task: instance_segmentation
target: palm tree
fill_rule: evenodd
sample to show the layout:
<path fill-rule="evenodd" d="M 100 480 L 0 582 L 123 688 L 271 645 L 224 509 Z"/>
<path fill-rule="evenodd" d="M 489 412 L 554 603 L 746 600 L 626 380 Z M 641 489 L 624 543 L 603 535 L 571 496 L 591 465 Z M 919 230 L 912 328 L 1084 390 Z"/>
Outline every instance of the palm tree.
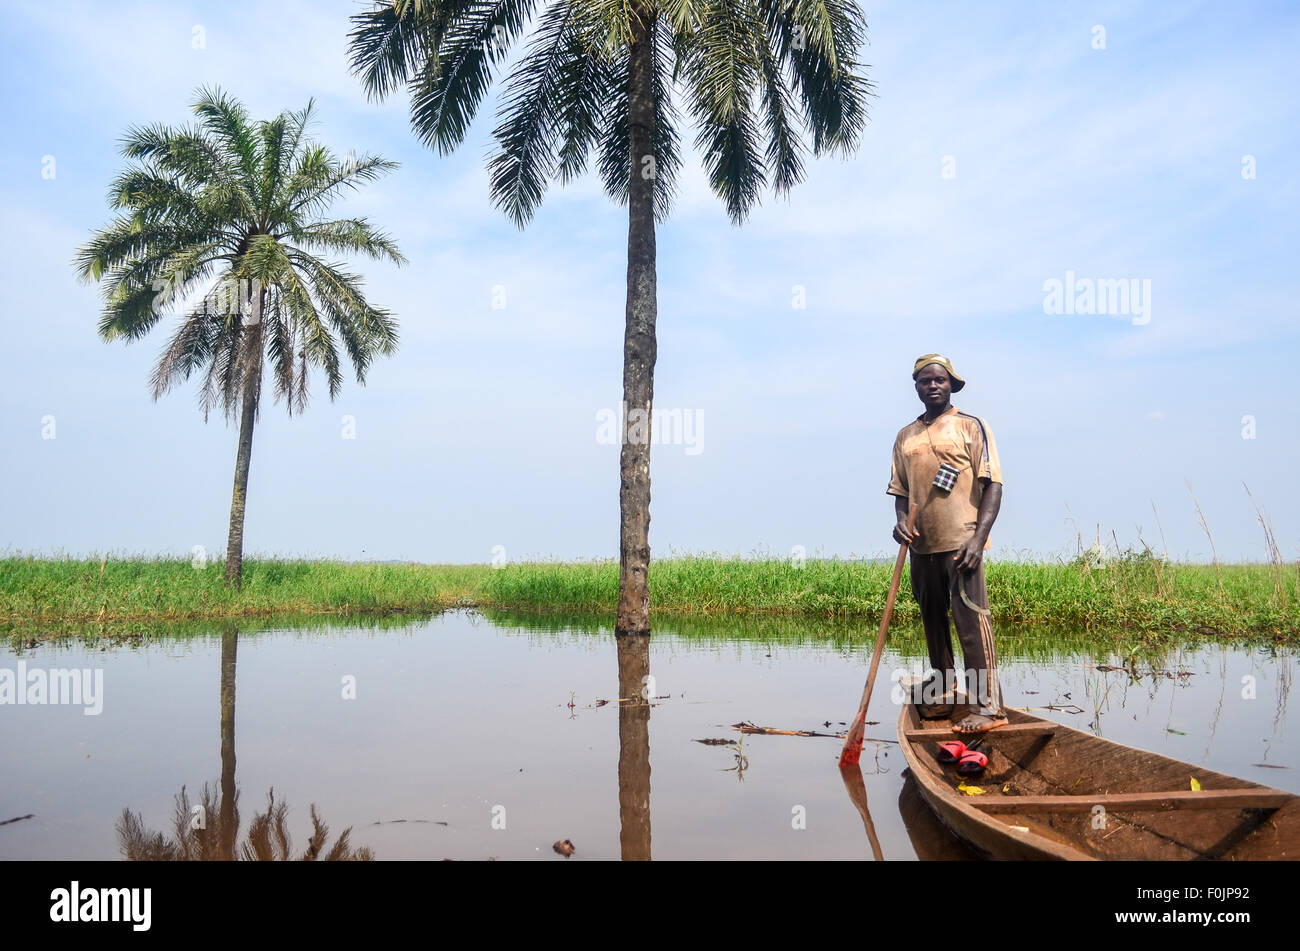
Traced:
<path fill-rule="evenodd" d="M 132 162 L 112 183 L 109 202 L 122 211 L 80 250 L 75 263 L 83 280 L 104 282 L 104 308 L 98 331 L 105 341 L 145 337 L 169 307 L 185 304 L 183 316 L 157 362 L 151 382 L 154 400 L 198 370 L 203 374 L 199 397 L 205 418 L 218 405 L 229 419 L 239 412 L 240 428 L 226 555 L 226 583 L 240 586 L 245 505 L 253 431 L 259 408 L 264 363 L 269 360 L 277 397 L 291 414 L 307 405 L 309 367 L 323 368 L 332 401 L 343 384 L 339 339 L 361 384 L 374 356 L 392 354 L 399 338 L 394 317 L 366 301 L 360 277 L 318 253 L 358 254 L 405 263 L 393 240 L 363 218 L 327 219 L 321 216 L 337 197 L 396 168 L 396 164 L 371 155 L 341 159 L 307 136 L 314 105 L 252 123 L 242 105 L 218 89 L 200 89 L 193 105 L 198 123 L 177 128 L 155 125 L 130 128 L 122 140 L 122 152 Z"/>
<path fill-rule="evenodd" d="M 566 183 L 583 173 L 593 152 L 608 195 L 629 211 L 620 474 L 620 580 L 617 629 L 625 633 L 649 631 L 649 465 L 657 321 L 655 225 L 669 210 L 681 161 L 675 93 L 685 99 L 712 187 L 724 201 L 733 223 L 742 223 L 768 184 L 780 195 L 803 179 L 806 132 L 814 155 L 851 153 L 864 126 L 870 85 L 858 72 L 857 51 L 865 37 L 865 21 L 853 0 L 391 0 L 352 18 L 351 63 L 372 99 L 409 87 L 412 126 L 422 142 L 446 155 L 460 143 L 495 72 L 537 14 L 533 34 L 507 79 L 493 157 L 489 161 L 492 201 L 522 227 L 532 218 L 551 179 Z"/>

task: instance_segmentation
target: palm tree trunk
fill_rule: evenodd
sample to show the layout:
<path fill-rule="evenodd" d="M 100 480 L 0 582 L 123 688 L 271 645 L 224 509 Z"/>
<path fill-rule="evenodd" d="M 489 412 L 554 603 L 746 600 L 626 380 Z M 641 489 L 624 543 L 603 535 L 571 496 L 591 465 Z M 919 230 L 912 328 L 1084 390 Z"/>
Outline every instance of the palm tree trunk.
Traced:
<path fill-rule="evenodd" d="M 623 435 L 620 459 L 620 583 L 616 630 L 620 633 L 649 633 L 648 587 L 650 502 L 650 451 L 654 369 L 657 353 L 656 240 L 653 202 L 655 165 L 645 160 L 653 155 L 654 111 L 653 86 L 654 19 L 652 11 L 642 8 L 633 29 L 628 93 L 630 158 L 629 221 L 623 381 Z"/>
<path fill-rule="evenodd" d="M 241 584 L 242 560 L 246 497 L 253 433 L 260 390 L 261 366 L 262 313 L 265 293 L 265 288 L 252 295 L 252 325 L 246 330 L 251 339 L 247 350 L 250 366 L 245 369 L 241 414 L 241 420 L 226 552 L 226 584 L 239 588 Z"/>

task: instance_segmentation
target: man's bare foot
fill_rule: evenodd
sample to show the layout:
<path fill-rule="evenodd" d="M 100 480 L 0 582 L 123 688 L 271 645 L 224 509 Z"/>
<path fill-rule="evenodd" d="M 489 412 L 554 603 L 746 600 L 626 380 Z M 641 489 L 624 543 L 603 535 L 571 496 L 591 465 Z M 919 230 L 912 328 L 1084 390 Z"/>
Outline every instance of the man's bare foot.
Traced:
<path fill-rule="evenodd" d="M 954 733 L 965 735 L 982 733 L 1008 724 L 1008 720 L 1004 714 L 992 715 L 975 713 L 967 716 L 959 723 L 952 728 Z"/>

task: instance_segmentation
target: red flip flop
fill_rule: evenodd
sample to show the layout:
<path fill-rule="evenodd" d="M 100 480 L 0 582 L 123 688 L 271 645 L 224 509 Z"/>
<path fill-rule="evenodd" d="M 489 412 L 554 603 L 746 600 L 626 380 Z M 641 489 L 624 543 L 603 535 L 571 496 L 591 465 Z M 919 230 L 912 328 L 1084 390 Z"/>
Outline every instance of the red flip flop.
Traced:
<path fill-rule="evenodd" d="M 959 741 L 950 741 L 940 744 L 937 758 L 940 763 L 949 764 L 956 764 L 968 753 L 968 749 L 966 745 Z"/>
<path fill-rule="evenodd" d="M 989 762 L 986 755 L 978 751 L 968 750 L 959 759 L 957 767 L 958 772 L 963 775 L 975 775 L 983 772 Z"/>

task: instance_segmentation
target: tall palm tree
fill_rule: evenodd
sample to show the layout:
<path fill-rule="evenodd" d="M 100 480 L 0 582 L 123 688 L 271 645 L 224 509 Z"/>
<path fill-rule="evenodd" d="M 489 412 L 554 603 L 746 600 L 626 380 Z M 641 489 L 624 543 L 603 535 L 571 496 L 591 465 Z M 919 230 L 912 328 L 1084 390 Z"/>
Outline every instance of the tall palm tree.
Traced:
<path fill-rule="evenodd" d="M 98 331 L 105 341 L 145 337 L 169 307 L 184 306 L 183 316 L 157 362 L 151 382 L 154 400 L 198 370 L 203 372 L 200 401 L 205 417 L 218 406 L 228 419 L 241 415 L 226 557 L 226 582 L 240 586 L 245 506 L 253 431 L 259 408 L 264 364 L 269 360 L 277 399 L 282 398 L 290 415 L 307 405 L 309 367 L 323 368 L 332 401 L 343 386 L 339 340 L 361 384 L 373 357 L 394 352 L 398 338 L 395 318 L 365 300 L 361 278 L 342 264 L 321 259 L 319 253 L 358 254 L 405 264 L 393 240 L 363 218 L 326 219 L 322 215 L 337 197 L 396 168 L 396 164 L 371 155 L 341 159 L 307 136 L 314 105 L 253 123 L 242 105 L 219 89 L 200 89 L 194 103 L 197 124 L 174 128 L 156 124 L 129 129 L 121 147 L 131 164 L 111 183 L 110 202 L 121 211 L 78 252 L 76 265 L 83 280 L 104 282 L 104 308 Z"/>
<path fill-rule="evenodd" d="M 492 200 L 522 228 L 537 210 L 550 179 L 566 183 L 584 172 L 593 152 L 608 195 L 629 209 L 620 475 L 620 581 L 617 629 L 627 633 L 649 631 L 649 467 L 657 315 L 655 226 L 669 211 L 681 160 L 675 94 L 687 105 L 712 186 L 735 224 L 744 220 L 768 184 L 780 195 L 803 179 L 806 132 L 814 155 L 851 153 L 865 123 L 870 84 L 859 73 L 858 50 L 865 37 L 866 22 L 853 0 L 389 0 L 352 18 L 350 58 L 370 97 L 381 98 L 409 86 L 412 125 L 422 142 L 446 155 L 460 143 L 493 77 L 532 22 L 531 38 L 508 76 L 490 169 Z"/>

